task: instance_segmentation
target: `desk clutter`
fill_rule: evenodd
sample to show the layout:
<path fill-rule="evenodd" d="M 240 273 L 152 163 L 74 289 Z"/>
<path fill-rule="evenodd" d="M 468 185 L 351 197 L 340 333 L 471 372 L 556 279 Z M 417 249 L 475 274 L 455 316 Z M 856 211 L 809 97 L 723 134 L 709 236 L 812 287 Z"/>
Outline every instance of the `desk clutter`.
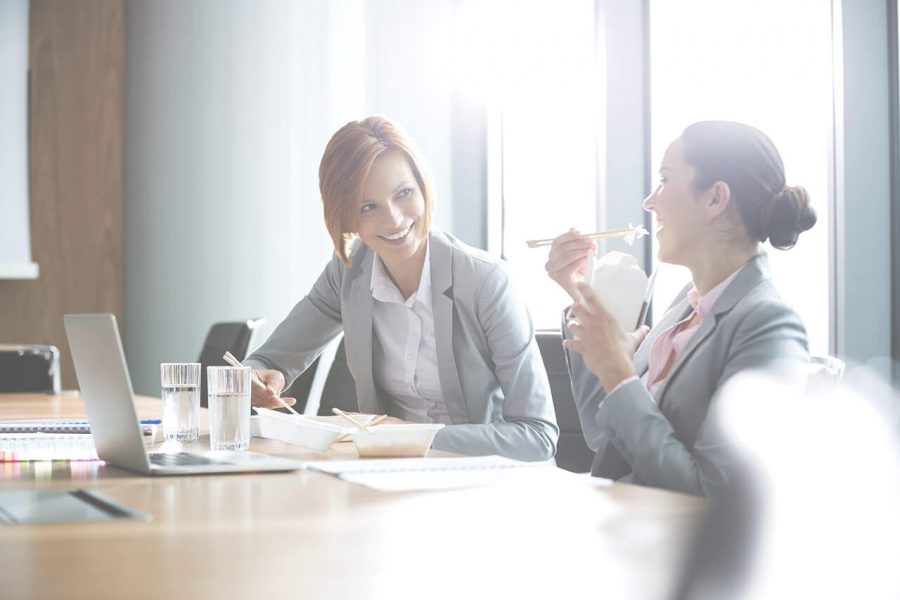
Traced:
<path fill-rule="evenodd" d="M 75 419 L 48 419 L 46 420 L 24 420 L 0 421 L 0 462 L 13 462 L 63 460 L 81 461 L 86 460 L 98 460 L 88 420 Z M 146 436 L 155 436 L 161 421 L 154 419 L 140 420 L 141 432 Z"/>
<path fill-rule="evenodd" d="M 253 436 L 276 440 L 320 451 L 326 451 L 333 443 L 350 439 L 356 446 L 359 456 L 368 458 L 403 457 L 424 457 L 430 448 L 437 431 L 442 428 L 443 424 L 416 424 L 410 423 L 377 425 L 385 416 L 343 414 L 337 421 L 335 417 L 297 416 L 257 407 L 257 415 L 251 418 L 251 432 Z M 341 419 L 345 419 L 355 425 L 346 426 Z"/>
<path fill-rule="evenodd" d="M 99 460 L 93 440 L 89 434 L 69 433 L 16 433 L 0 434 L 0 462 L 16 462 L 61 460 L 84 461 Z"/>
<path fill-rule="evenodd" d="M 486 485 L 498 481 L 512 468 L 536 465 L 496 456 L 425 458 L 440 424 L 397 424 L 368 426 L 378 418 L 374 415 L 351 415 L 354 425 L 344 425 L 344 417 L 300 417 L 265 409 L 257 409 L 259 414 L 250 419 L 253 437 L 270 439 L 321 452 L 327 451 L 336 443 L 353 440 L 360 457 L 365 459 L 310 461 L 303 462 L 304 469 L 338 477 L 345 481 L 381 491 L 415 491 L 456 489 Z M 88 422 L 82 419 L 59 420 L 0 421 L 0 463 L 55 461 L 99 461 Z M 79 514 L 79 508 L 69 506 L 76 496 L 64 495 L 57 497 L 35 497 L 30 500 L 34 506 L 56 508 L 66 514 Z M 159 420 L 141 420 L 142 431 L 156 435 L 161 426 Z M 4 517 L 4 499 L 0 496 L 0 521 L 18 522 L 8 515 Z M 15 506 L 29 504 L 23 499 L 10 496 L 5 500 Z M 85 509 L 92 519 L 100 513 Z M 364 458 L 368 456 L 391 458 Z"/>

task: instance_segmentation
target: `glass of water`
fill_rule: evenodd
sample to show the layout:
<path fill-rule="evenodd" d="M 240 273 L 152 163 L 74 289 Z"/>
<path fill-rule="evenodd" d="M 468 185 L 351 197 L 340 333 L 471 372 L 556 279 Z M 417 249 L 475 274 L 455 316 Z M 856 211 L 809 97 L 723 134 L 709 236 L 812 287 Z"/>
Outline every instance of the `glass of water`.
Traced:
<path fill-rule="evenodd" d="M 185 441 L 191 441 L 199 439 L 199 424 L 201 372 L 201 363 L 161 363 L 161 380 L 163 407 L 163 432 L 166 440 Z"/>
<path fill-rule="evenodd" d="M 245 450 L 249 448 L 250 436 L 250 416 L 251 398 L 250 367 L 226 367 L 207 367 L 208 391 L 208 408 L 211 450 Z"/>

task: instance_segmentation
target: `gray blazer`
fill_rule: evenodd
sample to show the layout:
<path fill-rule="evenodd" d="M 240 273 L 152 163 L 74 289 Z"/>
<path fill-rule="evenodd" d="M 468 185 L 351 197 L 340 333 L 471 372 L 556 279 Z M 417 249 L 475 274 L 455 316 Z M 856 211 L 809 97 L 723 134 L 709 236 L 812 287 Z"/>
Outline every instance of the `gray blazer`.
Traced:
<path fill-rule="evenodd" d="M 452 424 L 438 431 L 433 448 L 469 455 L 497 454 L 524 460 L 548 460 L 555 455 L 558 432 L 547 376 L 535 339 L 534 330 L 523 299 L 511 285 L 504 262 L 438 231 L 432 231 L 429 239 L 436 349 L 441 387 Z M 302 373 L 343 328 L 348 366 L 354 378 L 359 408 L 364 413 L 390 413 L 392 402 L 375 386 L 372 363 L 373 333 L 373 299 L 370 288 L 374 253 L 358 241 L 351 252 L 352 266 L 346 267 L 335 255 L 306 296 L 301 300 L 265 343 L 244 362 L 252 367 L 280 370 L 289 382 Z"/>
<path fill-rule="evenodd" d="M 634 482 L 697 495 L 707 495 L 728 481 L 731 459 L 728 443 L 713 419 L 718 391 L 732 375 L 745 370 L 764 370 L 789 383 L 800 384 L 804 379 L 808 361 L 808 348 L 805 330 L 799 316 L 781 300 L 772 283 L 765 254 L 761 254 L 745 265 L 714 305 L 670 370 L 655 399 L 640 381 L 630 381 L 606 395 L 595 375 L 589 371 L 578 353 L 566 351 L 575 400 L 588 445 L 597 452 L 591 474 L 616 479 L 632 473 Z M 638 348 L 634 358 L 635 372 L 641 377 L 647 370 L 650 347 L 657 336 L 690 312 L 686 288 Z M 572 337 L 565 327 L 564 335 Z"/>

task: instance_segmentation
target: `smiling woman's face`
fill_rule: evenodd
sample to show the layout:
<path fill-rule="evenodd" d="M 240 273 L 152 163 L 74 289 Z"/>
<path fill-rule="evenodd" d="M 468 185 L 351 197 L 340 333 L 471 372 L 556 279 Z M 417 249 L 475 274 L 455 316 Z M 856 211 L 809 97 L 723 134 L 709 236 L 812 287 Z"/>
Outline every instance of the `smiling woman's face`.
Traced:
<path fill-rule="evenodd" d="M 710 225 L 707 211 L 703 210 L 703 200 L 706 192 L 694 189 L 695 169 L 684 161 L 684 148 L 680 137 L 669 146 L 663 158 L 660 170 L 660 184 L 643 202 L 644 209 L 655 213 L 657 217 L 657 227 L 656 234 L 659 248 L 658 257 L 661 261 L 674 264 L 689 265 L 696 254 L 704 252 L 704 241 L 710 233 Z"/>
<path fill-rule="evenodd" d="M 420 250 L 424 249 L 424 241 L 428 232 L 424 230 L 425 201 L 413 172 L 402 151 L 387 151 L 376 159 L 365 183 L 363 196 L 359 208 L 358 235 L 367 246 L 377 253 L 387 264 L 399 265 L 402 261 L 418 255 Z"/>

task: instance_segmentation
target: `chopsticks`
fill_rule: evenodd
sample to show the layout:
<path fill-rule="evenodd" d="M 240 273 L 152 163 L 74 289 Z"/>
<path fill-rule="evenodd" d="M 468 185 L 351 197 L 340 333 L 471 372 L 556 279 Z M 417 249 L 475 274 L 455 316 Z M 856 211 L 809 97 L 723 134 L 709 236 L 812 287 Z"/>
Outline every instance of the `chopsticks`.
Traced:
<path fill-rule="evenodd" d="M 243 367 L 244 365 L 228 351 L 226 351 L 222 358 L 230 365 L 236 367 Z M 291 406 L 279 398 L 282 404 L 286 408 L 297 417 L 302 417 L 305 416 L 299 413 Z M 251 378 L 264 387 L 267 387 L 251 369 Z"/>
<path fill-rule="evenodd" d="M 582 236 L 591 239 L 606 239 L 633 236 L 633 240 L 648 234 L 647 230 L 641 225 L 620 229 L 608 230 L 585 234 Z M 536 248 L 551 245 L 555 238 L 545 238 L 547 239 L 528 240 L 526 243 L 529 248 Z"/>
<path fill-rule="evenodd" d="M 364 423 L 358 421 L 347 413 L 336 407 L 332 408 L 333 413 L 342 417 L 354 424 L 360 431 L 367 431 L 369 427 L 378 424 L 387 418 L 387 415 L 380 415 L 375 417 L 368 422 Z"/>
<path fill-rule="evenodd" d="M 354 419 L 347 413 L 337 408 L 333 408 L 332 412 L 349 420 L 361 431 L 368 431 L 368 427 L 378 424 L 385 420 L 388 415 L 382 415 L 376 416 L 367 423 L 361 423 L 355 419 Z M 338 437 L 334 442 L 341 442 L 349 439 L 350 434 L 345 433 Z"/>

